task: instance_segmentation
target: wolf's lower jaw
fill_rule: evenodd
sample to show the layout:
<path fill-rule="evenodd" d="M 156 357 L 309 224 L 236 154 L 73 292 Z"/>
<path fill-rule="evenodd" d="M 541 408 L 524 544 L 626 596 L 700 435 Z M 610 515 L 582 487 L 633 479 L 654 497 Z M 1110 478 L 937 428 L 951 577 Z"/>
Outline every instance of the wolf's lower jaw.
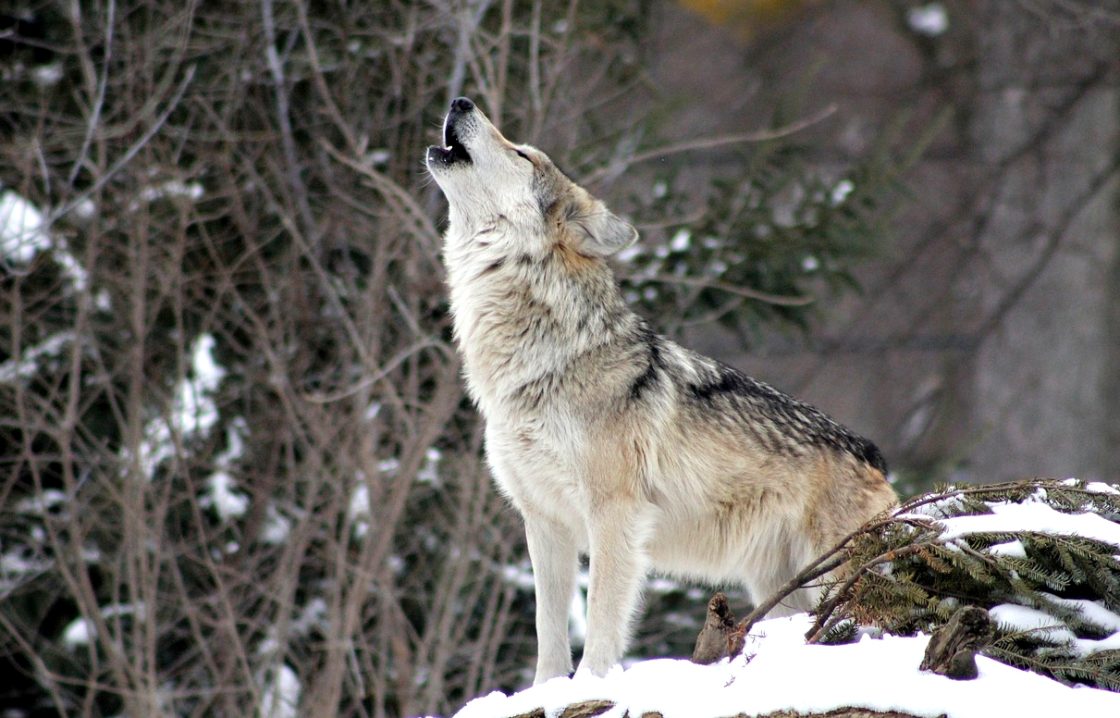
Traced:
<path fill-rule="evenodd" d="M 449 167 L 458 164 L 471 164 L 471 159 L 469 153 L 460 145 L 453 145 L 449 147 L 430 146 L 427 151 L 427 161 L 445 167 Z"/>

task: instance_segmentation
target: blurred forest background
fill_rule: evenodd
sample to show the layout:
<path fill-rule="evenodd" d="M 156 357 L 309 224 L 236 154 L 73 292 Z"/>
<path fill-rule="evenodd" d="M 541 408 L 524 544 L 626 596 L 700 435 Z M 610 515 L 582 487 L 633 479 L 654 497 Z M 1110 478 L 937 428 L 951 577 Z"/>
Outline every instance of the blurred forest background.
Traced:
<path fill-rule="evenodd" d="M 0 716 L 394 716 L 449 712 L 477 693 L 527 684 L 533 663 L 531 580 L 518 519 L 489 486 L 477 416 L 465 398 L 449 330 L 439 257 L 444 203 L 420 164 L 451 98 L 469 94 L 510 137 L 535 144 L 641 228 L 644 240 L 617 263 L 627 297 L 663 331 L 811 401 L 883 446 L 903 494 L 943 481 L 986 481 L 1044 474 L 1116 481 L 1120 467 L 1120 8 L 1118 0 L 725 0 L 721 2 L 493 0 L 171 2 L 11 0 L 0 11 Z M 690 651 L 708 591 L 656 580 L 634 655 L 681 655 Z"/>

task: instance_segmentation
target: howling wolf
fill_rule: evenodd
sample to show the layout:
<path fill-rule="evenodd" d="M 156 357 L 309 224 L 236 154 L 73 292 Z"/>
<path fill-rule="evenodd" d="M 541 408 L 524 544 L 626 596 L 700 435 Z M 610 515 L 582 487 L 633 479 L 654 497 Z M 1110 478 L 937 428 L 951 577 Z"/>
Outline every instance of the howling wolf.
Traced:
<path fill-rule="evenodd" d="M 444 250 L 455 333 L 463 357 L 468 391 L 486 419 L 486 454 L 497 485 L 522 515 L 534 574 L 538 647 L 536 682 L 572 672 L 567 621 L 580 552 L 589 555 L 588 631 L 580 670 L 603 676 L 623 656 L 647 571 L 745 587 L 756 601 L 765 599 L 820 553 L 896 502 L 879 449 L 818 411 L 726 365 L 693 352 L 656 333 L 623 301 L 605 257 L 636 242 L 638 231 L 558 170 L 540 149 L 508 141 L 468 98 L 454 99 L 443 126 L 443 145 L 427 149 L 426 166 L 450 203 Z M 790 613 L 810 607 L 819 589 L 806 588 L 771 613 Z"/>

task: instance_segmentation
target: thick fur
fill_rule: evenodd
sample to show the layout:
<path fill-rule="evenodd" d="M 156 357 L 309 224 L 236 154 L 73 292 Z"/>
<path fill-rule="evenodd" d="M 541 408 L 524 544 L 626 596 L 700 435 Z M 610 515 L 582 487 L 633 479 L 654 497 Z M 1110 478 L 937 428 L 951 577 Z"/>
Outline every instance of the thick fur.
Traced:
<path fill-rule="evenodd" d="M 485 417 L 487 454 L 496 483 L 523 516 L 536 583 L 538 651 L 537 682 L 572 671 L 567 620 L 580 552 L 589 554 L 588 634 L 580 670 L 602 675 L 623 656 L 648 570 L 720 584 L 743 584 L 757 601 L 766 598 L 826 548 L 896 502 L 879 449 L 814 409 L 726 365 L 687 350 L 655 332 L 626 306 L 604 257 L 636 241 L 637 231 L 561 173 L 539 149 L 508 142 L 473 104 L 461 98 L 453 103 L 444 128 L 445 147 L 430 147 L 426 164 L 449 201 L 450 213 L 444 248 L 456 336 L 463 356 L 468 390 Z M 777 610 L 785 614 L 810 607 L 816 592 L 807 589 Z"/>

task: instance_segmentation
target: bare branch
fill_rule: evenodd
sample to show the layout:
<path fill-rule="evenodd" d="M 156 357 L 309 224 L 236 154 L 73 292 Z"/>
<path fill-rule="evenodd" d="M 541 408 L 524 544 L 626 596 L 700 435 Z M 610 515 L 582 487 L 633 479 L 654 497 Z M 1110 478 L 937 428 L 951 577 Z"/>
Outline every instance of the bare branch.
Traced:
<path fill-rule="evenodd" d="M 814 302 L 815 298 L 811 296 L 785 296 L 777 295 L 713 280 L 683 276 L 661 275 L 636 277 L 638 281 L 674 284 L 705 289 L 712 289 L 745 298 L 752 299 L 779 306 L 804 306 Z"/>
<path fill-rule="evenodd" d="M 591 172 L 581 180 L 586 184 L 593 184 L 621 174 L 633 165 L 655 159 L 661 159 L 677 154 L 738 144 L 764 142 L 787 137 L 819 123 L 836 112 L 836 105 L 829 105 L 820 111 L 801 120 L 772 130 L 765 130 L 701 138 L 673 144 L 636 153 L 631 156 L 618 159 L 607 166 Z"/>

